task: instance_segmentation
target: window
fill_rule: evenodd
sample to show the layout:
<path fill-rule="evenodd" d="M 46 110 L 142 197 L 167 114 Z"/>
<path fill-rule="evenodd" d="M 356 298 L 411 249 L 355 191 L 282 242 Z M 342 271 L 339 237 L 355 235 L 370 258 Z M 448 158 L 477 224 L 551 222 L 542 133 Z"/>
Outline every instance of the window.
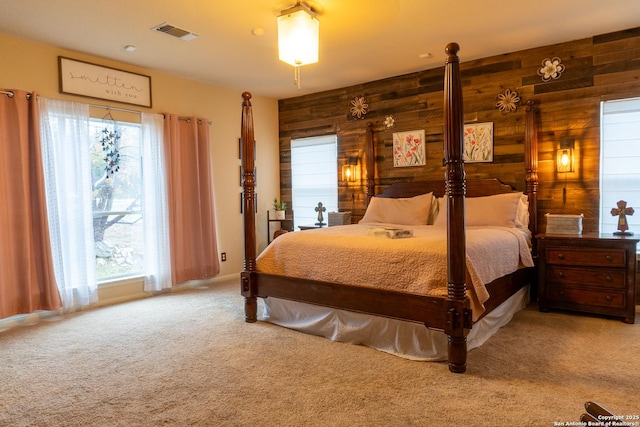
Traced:
<path fill-rule="evenodd" d="M 616 207 L 618 200 L 626 200 L 628 207 L 634 207 L 637 211 L 636 215 L 626 217 L 630 230 L 637 232 L 640 224 L 640 183 L 640 120 L 640 98 L 627 99 L 602 102 L 601 107 L 600 193 L 600 232 L 607 233 L 613 232 L 617 229 L 618 217 L 611 214 L 611 209 Z"/>
<path fill-rule="evenodd" d="M 89 124 L 92 194 L 93 227 L 96 255 L 96 276 L 99 281 L 143 273 L 144 236 L 143 231 L 141 161 L 141 126 L 137 124 L 92 119 Z"/>
<path fill-rule="evenodd" d="M 301 225 L 310 225 L 316 223 L 318 214 L 315 210 L 320 201 L 327 210 L 323 214 L 325 224 L 328 218 L 328 212 L 338 210 L 337 135 L 326 136 L 297 139 L 291 141 L 292 197 L 292 208 L 295 212 L 294 219 L 294 227 Z"/>

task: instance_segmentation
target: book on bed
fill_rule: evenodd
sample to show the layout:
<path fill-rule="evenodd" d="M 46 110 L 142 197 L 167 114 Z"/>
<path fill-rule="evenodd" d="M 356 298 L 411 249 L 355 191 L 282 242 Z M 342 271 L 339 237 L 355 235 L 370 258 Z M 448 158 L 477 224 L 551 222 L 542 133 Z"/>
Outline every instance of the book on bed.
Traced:
<path fill-rule="evenodd" d="M 374 227 L 368 229 L 367 234 L 370 236 L 380 237 L 384 237 L 392 239 L 407 238 L 413 237 L 413 230 L 409 229 L 398 228 L 386 227 Z"/>

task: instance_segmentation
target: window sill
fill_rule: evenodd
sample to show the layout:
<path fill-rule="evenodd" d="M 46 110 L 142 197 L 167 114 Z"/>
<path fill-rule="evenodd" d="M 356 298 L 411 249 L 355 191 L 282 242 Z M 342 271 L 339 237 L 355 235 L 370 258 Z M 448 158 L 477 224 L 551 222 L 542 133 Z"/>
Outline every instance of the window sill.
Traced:
<path fill-rule="evenodd" d="M 108 279 L 98 281 L 98 288 L 106 288 L 120 286 L 125 286 L 131 284 L 137 284 L 144 281 L 144 275 L 133 275 L 131 276 L 119 277 Z"/>

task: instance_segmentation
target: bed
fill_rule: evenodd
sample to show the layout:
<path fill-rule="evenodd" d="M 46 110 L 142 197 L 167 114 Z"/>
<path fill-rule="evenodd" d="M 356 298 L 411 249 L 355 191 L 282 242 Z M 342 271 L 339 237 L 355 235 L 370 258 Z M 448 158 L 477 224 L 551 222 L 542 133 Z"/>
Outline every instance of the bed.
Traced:
<path fill-rule="evenodd" d="M 474 347 L 486 339 L 488 334 L 481 334 L 477 339 L 475 332 L 484 329 L 487 322 L 500 325 L 522 306 L 526 286 L 531 280 L 535 250 L 537 174 L 537 131 L 535 102 L 527 102 L 525 133 L 525 189 L 528 223 L 515 234 L 506 229 L 503 239 L 516 241 L 516 267 L 510 266 L 508 272 L 479 272 L 477 267 L 488 262 L 471 259 L 468 255 L 485 252 L 480 242 L 488 235 L 498 234 L 498 226 L 488 229 L 481 224 L 465 224 L 469 219 L 464 207 L 468 204 L 478 211 L 478 203 L 493 203 L 498 198 L 521 201 L 523 196 L 496 179 L 466 179 L 462 157 L 463 135 L 462 93 L 457 43 L 450 43 L 445 50 L 447 55 L 444 80 L 444 138 L 445 180 L 436 182 L 407 182 L 393 184 L 375 197 L 375 151 L 372 134 L 368 131 L 367 158 L 367 217 L 374 204 L 386 204 L 385 200 L 414 201 L 430 197 L 429 213 L 435 202 L 439 209 L 437 224 L 412 226 L 413 237 L 405 239 L 389 239 L 372 236 L 372 229 L 408 227 L 404 224 L 386 223 L 379 218 L 361 224 L 282 234 L 258 257 L 256 253 L 254 147 L 253 119 L 249 92 L 243 93 L 242 124 L 243 212 L 245 263 L 241 278 L 241 293 L 244 298 L 245 322 L 257 322 L 257 298 L 265 299 L 267 317 L 275 323 L 295 327 L 290 320 L 311 324 L 310 319 L 326 319 L 327 313 L 349 317 L 344 321 L 361 335 L 376 336 L 390 330 L 386 342 L 406 333 L 397 326 L 410 327 L 417 334 L 428 331 L 428 339 L 445 346 L 449 370 L 456 373 L 465 372 L 468 347 L 467 337 L 472 337 Z M 291 245 L 299 254 L 303 247 L 312 253 L 330 242 L 343 241 L 342 249 L 357 254 L 355 259 L 372 258 L 373 265 L 381 266 L 382 278 L 373 279 L 356 272 L 356 266 L 365 262 L 347 261 L 351 267 L 339 264 L 348 256 L 327 257 L 323 270 L 310 272 L 309 266 L 317 267 L 319 263 L 282 261 L 277 255 Z M 392 244 L 400 245 L 381 255 L 397 262 L 392 269 L 370 255 L 363 256 L 363 246 L 375 246 L 380 251 Z M 401 259 L 408 259 L 420 273 L 400 280 L 397 273 L 407 270 Z M 436 258 L 428 260 L 418 247 L 435 246 Z M 411 356 L 413 349 L 404 349 L 391 349 Z M 433 285 L 425 291 L 420 281 L 429 281 Z M 431 266 L 438 266 L 440 276 L 434 276 Z M 407 258 L 406 253 L 418 253 L 417 258 Z M 327 255 L 336 250 L 334 246 L 327 249 Z M 364 331 L 363 324 L 369 325 L 370 331 Z M 399 288 L 391 285 L 405 284 Z"/>

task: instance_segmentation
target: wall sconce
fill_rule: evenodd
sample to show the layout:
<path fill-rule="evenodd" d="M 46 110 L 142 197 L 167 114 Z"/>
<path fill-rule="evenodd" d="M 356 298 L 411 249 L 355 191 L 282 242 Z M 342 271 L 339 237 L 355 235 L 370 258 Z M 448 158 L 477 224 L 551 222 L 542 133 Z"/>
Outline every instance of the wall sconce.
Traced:
<path fill-rule="evenodd" d="M 563 138 L 560 142 L 560 146 L 556 154 L 556 169 L 558 173 L 564 173 L 564 183 L 562 197 L 563 205 L 566 205 L 566 199 L 567 173 L 574 171 L 574 138 Z"/>
<path fill-rule="evenodd" d="M 316 17 L 316 13 L 304 3 L 297 2 L 294 6 L 281 12 L 277 19 L 278 31 L 278 37 L 279 59 L 282 61 L 294 66 L 294 83 L 300 90 L 300 74 L 299 67 L 305 65 L 318 62 L 319 30 L 319 21 Z"/>
<path fill-rule="evenodd" d="M 346 182 L 355 182 L 356 180 L 356 176 L 355 165 L 347 164 L 342 167 L 342 180 Z"/>
<path fill-rule="evenodd" d="M 574 142 L 573 138 L 563 138 L 560 143 L 560 147 L 557 151 L 556 165 L 556 169 L 558 173 L 566 173 L 574 171 Z"/>
<path fill-rule="evenodd" d="M 346 164 L 342 168 L 342 180 L 348 183 L 356 182 L 357 178 L 357 167 L 359 159 L 357 156 L 348 156 Z"/>

